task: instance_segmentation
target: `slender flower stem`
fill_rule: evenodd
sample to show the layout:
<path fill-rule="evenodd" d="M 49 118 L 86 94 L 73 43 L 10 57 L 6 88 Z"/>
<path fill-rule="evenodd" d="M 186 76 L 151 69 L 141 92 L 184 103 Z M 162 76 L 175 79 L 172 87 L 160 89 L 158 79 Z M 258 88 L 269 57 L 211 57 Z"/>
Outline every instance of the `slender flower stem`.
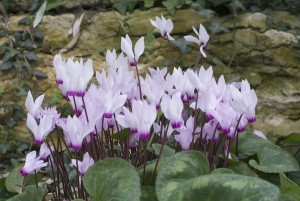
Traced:
<path fill-rule="evenodd" d="M 140 99 L 141 101 L 143 96 L 142 92 L 140 78 L 138 69 L 137 64 L 135 65 L 137 74 L 138 82 L 139 89 L 140 95 Z"/>
<path fill-rule="evenodd" d="M 77 178 L 78 190 L 79 198 L 82 198 L 81 194 L 80 181 L 79 169 L 78 164 L 78 151 L 75 151 L 76 155 L 76 166 Z"/>
<path fill-rule="evenodd" d="M 168 130 L 170 122 L 168 122 L 167 128 L 164 134 L 164 136 L 162 142 L 162 143 L 159 154 L 158 155 L 158 156 L 155 166 L 152 176 L 151 183 L 155 182 L 154 181 L 155 176 L 159 161 L 160 160 L 163 149 L 167 135 Z"/>
<path fill-rule="evenodd" d="M 75 98 L 75 94 L 73 97 L 73 98 L 75 109 L 75 115 L 77 116 L 78 115 L 78 111 Z"/>
<path fill-rule="evenodd" d="M 53 163 L 51 157 L 49 157 L 50 164 L 52 172 L 53 179 L 54 183 L 54 189 L 56 190 L 52 191 L 53 195 L 56 195 L 53 197 L 57 197 L 57 196 L 56 189 L 58 193 L 58 197 L 60 197 L 59 185 L 59 181 L 58 180 L 58 184 L 57 186 L 56 181 L 54 173 Z M 59 175 L 58 173 L 57 176 Z"/>
<path fill-rule="evenodd" d="M 195 104 L 194 113 L 194 118 L 193 131 L 192 136 L 191 149 L 195 148 L 194 147 L 195 132 L 196 125 L 197 115 L 197 110 L 198 96 L 198 92 L 195 94 L 197 95 Z M 200 140 L 202 140 L 201 138 Z"/>
<path fill-rule="evenodd" d="M 236 126 L 232 140 L 229 140 L 228 150 L 225 156 L 225 160 L 223 166 L 224 167 L 228 166 L 227 165 L 229 155 L 233 139 L 236 137 L 234 136 L 238 136 L 238 130 L 237 132 L 239 124 L 241 119 L 243 115 L 244 114 L 241 114 Z M 238 150 L 238 147 L 235 148 Z"/>
<path fill-rule="evenodd" d="M 144 147 L 144 154 L 143 169 L 143 182 L 142 184 L 144 187 L 146 175 L 146 169 L 147 155 L 147 141 L 145 138 L 144 142 L 145 140 Z"/>
<path fill-rule="evenodd" d="M 35 179 L 36 187 L 37 189 L 38 187 L 37 175 L 36 171 L 34 171 L 35 175 Z"/>
<path fill-rule="evenodd" d="M 167 35 L 168 47 L 169 45 L 169 47 L 172 59 L 173 65 L 172 72 L 173 70 L 173 69 L 176 65 L 175 60 L 173 54 L 173 52 L 171 46 L 170 41 Z"/>

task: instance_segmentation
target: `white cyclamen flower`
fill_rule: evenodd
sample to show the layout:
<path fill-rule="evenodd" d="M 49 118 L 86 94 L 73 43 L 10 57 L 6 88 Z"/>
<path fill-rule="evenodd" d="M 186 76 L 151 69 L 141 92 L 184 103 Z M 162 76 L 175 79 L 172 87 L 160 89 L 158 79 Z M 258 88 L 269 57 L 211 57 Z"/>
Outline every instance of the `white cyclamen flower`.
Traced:
<path fill-rule="evenodd" d="M 134 52 L 133 49 L 131 40 L 127 34 L 125 38 L 123 36 L 121 39 L 121 48 L 123 52 L 127 55 L 127 58 L 130 64 L 130 66 L 134 66 L 133 67 L 137 65 L 138 61 L 139 58 L 144 51 L 144 37 L 141 37 L 136 43 L 134 48 Z"/>
<path fill-rule="evenodd" d="M 162 14 L 160 18 L 156 16 L 156 20 L 154 21 L 150 19 L 151 24 L 158 29 L 159 29 L 160 33 L 161 33 L 162 37 L 168 40 L 174 40 L 170 35 L 170 33 L 173 29 L 173 24 L 171 20 L 171 19 L 166 20 Z"/>
<path fill-rule="evenodd" d="M 198 39 L 195 37 L 190 35 L 186 36 L 183 37 L 187 40 L 187 41 L 195 43 L 199 45 L 200 47 L 200 51 L 203 56 L 206 57 L 206 55 L 204 51 L 205 47 L 206 48 L 208 40 L 209 40 L 209 36 L 205 28 L 201 23 L 200 26 L 199 31 L 197 31 L 193 26 L 193 31 L 195 32 L 198 37 Z"/>

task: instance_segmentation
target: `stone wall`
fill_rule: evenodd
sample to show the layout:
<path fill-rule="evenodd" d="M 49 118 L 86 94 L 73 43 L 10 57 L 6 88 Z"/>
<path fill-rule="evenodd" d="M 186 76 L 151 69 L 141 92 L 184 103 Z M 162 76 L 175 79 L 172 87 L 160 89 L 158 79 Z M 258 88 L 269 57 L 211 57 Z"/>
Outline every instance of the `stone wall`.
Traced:
<path fill-rule="evenodd" d="M 214 17 L 208 20 L 193 10 L 178 10 L 172 19 L 174 23 L 174 29 L 172 36 L 179 38 L 192 33 L 192 26 L 199 27 L 200 22 L 208 28 L 213 23 L 218 22 L 227 28 L 230 32 L 211 34 L 207 52 L 208 58 L 202 62 L 205 67 L 213 64 L 216 75 L 224 74 L 227 80 L 235 80 L 248 79 L 257 92 L 258 98 L 257 115 L 258 119 L 253 128 L 267 132 L 271 131 L 278 135 L 283 136 L 294 133 L 298 133 L 300 129 L 300 59 L 295 54 L 300 50 L 292 46 L 300 39 L 296 31 L 300 29 L 300 16 L 292 15 L 288 12 L 250 13 L 238 14 L 236 21 L 236 29 L 235 33 L 236 41 L 235 49 L 233 42 L 233 16 Z M 95 70 L 106 69 L 105 54 L 107 49 L 116 48 L 120 53 L 120 37 L 128 33 L 135 41 L 139 36 L 143 36 L 155 30 L 150 23 L 149 19 L 153 19 L 161 14 L 167 14 L 163 8 L 155 8 L 145 11 L 136 10 L 134 13 L 123 16 L 114 11 L 104 12 L 87 12 L 82 23 L 80 38 L 75 48 L 62 55 L 68 57 L 75 55 L 88 55 L 94 59 L 94 66 Z M 80 14 L 64 13 L 56 16 L 45 15 L 39 27 L 44 33 L 45 39 L 43 50 L 38 55 L 40 62 L 32 65 L 48 74 L 49 78 L 37 82 L 33 80 L 31 86 L 37 86 L 49 96 L 56 90 L 54 71 L 52 65 L 53 56 L 71 40 L 68 32 L 74 21 Z M 2 97 L 0 103 L 0 119 L 8 118 L 13 115 L 13 104 L 17 101 L 23 106 L 25 97 L 16 97 L 8 94 L 15 94 L 14 85 L 18 84 L 18 79 L 13 72 L 0 73 L 1 88 L 5 91 L 1 92 Z M 156 31 L 156 40 L 146 44 L 145 54 L 141 56 L 141 67 L 145 68 L 149 66 L 161 66 L 166 59 L 171 60 L 167 44 Z M 191 66 L 198 57 L 198 46 L 190 45 L 193 50 L 191 54 L 181 55 L 186 67 Z M 25 16 L 13 16 L 9 18 L 7 26 L 11 34 L 26 27 L 18 25 L 18 21 Z M 15 130 L 16 136 L 29 136 L 24 121 L 19 121 Z M 223 62 L 227 66 L 231 60 L 235 50 L 238 60 L 238 67 L 235 61 L 228 67 L 221 67 L 214 64 L 216 59 Z M 0 46 L 11 41 L 10 37 L 0 38 Z M 281 22 L 289 25 L 283 30 L 276 29 Z M 180 54 L 174 46 L 175 57 L 179 58 Z M 272 18 L 272 25 L 267 26 L 268 18 Z M 0 132 L 5 132 L 3 125 Z"/>

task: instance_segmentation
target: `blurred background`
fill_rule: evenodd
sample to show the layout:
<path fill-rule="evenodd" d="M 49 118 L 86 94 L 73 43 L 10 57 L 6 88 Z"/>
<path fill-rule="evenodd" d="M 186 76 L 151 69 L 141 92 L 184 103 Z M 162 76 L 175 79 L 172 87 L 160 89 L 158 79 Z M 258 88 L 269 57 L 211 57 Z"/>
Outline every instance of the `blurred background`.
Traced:
<path fill-rule="evenodd" d="M 258 94 L 257 120 L 252 129 L 260 130 L 272 139 L 300 132 L 300 0 L 275 0 L 271 1 L 257 0 L 167 0 L 163 1 L 151 0 L 0 0 L 0 169 L 5 168 L 5 159 L 22 157 L 25 151 L 31 147 L 32 137 L 26 126 L 26 112 L 24 103 L 29 89 L 35 97 L 45 92 L 44 106 L 57 106 L 64 116 L 70 111 L 69 107 L 62 99 L 62 95 L 55 83 L 55 75 L 52 63 L 55 54 L 61 53 L 64 58 L 73 57 L 93 58 L 95 70 L 108 70 L 105 61 L 105 56 L 107 49 L 116 49 L 120 54 L 120 39 L 127 34 L 135 41 L 141 36 L 145 36 L 145 53 L 140 57 L 139 68 L 145 73 L 148 67 L 163 67 L 172 65 L 172 60 L 167 41 L 161 38 L 149 21 L 162 14 L 167 18 L 171 18 L 174 24 L 174 30 L 170 33 L 176 40 L 171 43 L 177 67 L 198 69 L 202 65 L 207 68 L 212 64 L 216 78 L 224 74 L 227 82 L 239 81 L 246 78 Z M 192 25 L 198 30 L 200 22 L 205 26 L 210 36 L 206 52 L 208 58 L 200 60 L 199 64 L 195 65 L 199 59 L 199 47 L 184 40 L 183 36 L 193 34 Z"/>

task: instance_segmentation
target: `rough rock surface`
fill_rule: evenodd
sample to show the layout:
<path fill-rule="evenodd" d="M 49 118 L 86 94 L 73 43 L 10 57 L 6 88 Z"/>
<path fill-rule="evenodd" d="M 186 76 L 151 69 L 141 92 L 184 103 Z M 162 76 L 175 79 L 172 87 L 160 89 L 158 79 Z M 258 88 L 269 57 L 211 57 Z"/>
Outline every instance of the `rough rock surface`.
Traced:
<path fill-rule="evenodd" d="M 199 15 L 193 10 L 179 10 L 173 18 L 174 26 L 173 37 L 179 38 L 192 33 L 192 26 L 199 27 L 200 22 L 208 27 L 214 22 L 220 22 L 230 31 L 211 35 L 207 51 L 208 58 L 202 62 L 204 66 L 214 65 L 215 75 L 224 74 L 227 80 L 233 80 L 248 79 L 256 91 L 258 96 L 257 117 L 258 121 L 254 125 L 256 129 L 265 132 L 271 131 L 275 134 L 283 136 L 300 131 L 300 59 L 295 54 L 300 50 L 292 46 L 300 40 L 300 36 L 296 34 L 295 30 L 300 29 L 299 15 L 292 15 L 287 12 L 261 13 L 245 13 L 237 16 L 235 37 L 236 41 L 235 47 L 233 41 L 233 16 L 215 17 L 209 20 Z M 63 54 L 63 58 L 75 55 L 87 55 L 94 59 L 94 67 L 98 70 L 106 68 L 105 61 L 106 50 L 116 48 L 120 53 L 120 37 L 127 33 L 135 40 L 142 36 L 154 31 L 156 39 L 150 43 L 146 42 L 145 54 L 141 56 L 141 63 L 145 70 L 147 66 L 161 66 L 166 59 L 171 60 L 167 42 L 159 37 L 158 33 L 150 24 L 149 19 L 154 19 L 156 15 L 166 14 L 166 10 L 159 8 L 155 8 L 145 11 L 136 10 L 134 13 L 123 16 L 113 11 L 96 13 L 86 13 L 81 28 L 81 34 L 77 45 L 71 50 Z M 57 91 L 54 83 L 55 77 L 52 65 L 53 55 L 58 53 L 60 49 L 66 46 L 71 39 L 68 32 L 78 15 L 66 13 L 54 16 L 45 15 L 39 27 L 43 31 L 46 43 L 49 44 L 49 54 L 39 53 L 40 62 L 32 65 L 47 74 L 50 78 L 31 83 L 46 93 L 47 98 Z M 13 72 L 0 73 L 1 88 L 1 97 L 11 94 L 15 94 L 17 90 L 18 79 Z M 24 105 L 24 97 L 8 96 L 8 100 L 0 99 L 0 120 L 12 117 L 14 101 Z M 192 66 L 198 55 L 198 47 L 191 44 L 192 52 L 181 56 L 185 66 Z M 24 16 L 11 16 L 8 22 L 8 28 L 11 33 L 27 27 L 18 25 L 18 20 Z M 20 132 L 24 139 L 28 139 L 28 131 L 20 120 L 14 130 Z M 283 22 L 289 25 L 285 30 L 278 30 L 274 27 Z M 234 52 L 236 52 L 238 68 L 234 59 L 230 67 L 226 67 L 232 59 Z M 176 47 L 173 47 L 175 58 L 179 58 L 180 54 Z M 216 59 L 224 63 L 225 67 L 216 66 Z M 8 38 L 0 38 L 0 44 L 8 43 Z M 268 26 L 266 22 L 270 16 L 273 24 Z M 1 125 L 0 132 L 6 132 L 5 128 Z"/>

